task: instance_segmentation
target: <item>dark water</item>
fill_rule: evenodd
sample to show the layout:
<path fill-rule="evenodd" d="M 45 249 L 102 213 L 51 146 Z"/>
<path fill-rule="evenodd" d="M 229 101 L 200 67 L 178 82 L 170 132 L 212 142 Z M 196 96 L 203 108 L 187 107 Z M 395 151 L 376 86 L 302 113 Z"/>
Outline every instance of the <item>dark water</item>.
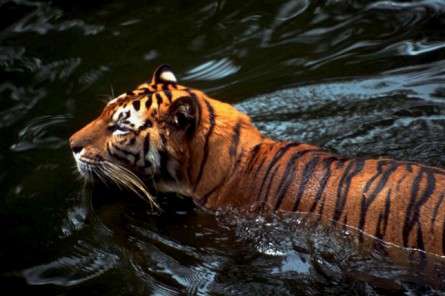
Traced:
<path fill-rule="evenodd" d="M 336 232 L 300 222 L 299 218 L 244 219 L 235 213 L 212 215 L 197 210 L 189 201 L 174 197 L 163 198 L 164 212 L 156 215 L 130 195 L 101 188 L 85 188 L 76 176 L 71 155 L 66 144 L 69 135 L 97 115 L 109 97 L 132 88 L 149 77 L 155 66 L 161 63 L 171 63 L 183 84 L 205 89 L 212 96 L 233 103 L 250 114 L 259 128 L 273 137 L 315 143 L 346 155 L 382 155 L 445 167 L 445 1 L 248 1 L 41 1 L 0 1 L 0 227 L 0 295 L 38 294 L 45 295 L 164 295 L 198 294 L 229 295 L 377 295 L 433 295 L 445 293 L 443 258 L 426 258 L 405 250 L 396 250 L 414 260 L 396 263 L 385 255 L 396 247 L 381 247 L 370 253 L 357 246 L 347 232 Z"/>

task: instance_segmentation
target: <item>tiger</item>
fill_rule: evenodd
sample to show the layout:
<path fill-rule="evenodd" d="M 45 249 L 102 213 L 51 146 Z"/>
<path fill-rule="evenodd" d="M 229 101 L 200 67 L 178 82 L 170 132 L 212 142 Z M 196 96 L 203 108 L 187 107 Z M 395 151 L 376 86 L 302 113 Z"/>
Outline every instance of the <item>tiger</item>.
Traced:
<path fill-rule="evenodd" d="M 155 70 L 151 80 L 109 101 L 99 116 L 71 136 L 69 142 L 79 173 L 87 180 L 109 182 L 128 187 L 148 199 L 151 205 L 157 206 L 155 195 L 159 193 L 172 192 L 192 199 L 197 206 L 211 212 L 227 208 L 258 212 L 286 213 L 297 212 L 316 216 L 319 225 L 345 226 L 387 243 L 441 256 L 445 255 L 445 170 L 412 162 L 395 160 L 387 158 L 343 157 L 311 144 L 275 140 L 261 133 L 254 125 L 249 116 L 237 110 L 234 106 L 212 98 L 200 90 L 180 85 L 171 67 L 167 65 L 161 65 Z"/>

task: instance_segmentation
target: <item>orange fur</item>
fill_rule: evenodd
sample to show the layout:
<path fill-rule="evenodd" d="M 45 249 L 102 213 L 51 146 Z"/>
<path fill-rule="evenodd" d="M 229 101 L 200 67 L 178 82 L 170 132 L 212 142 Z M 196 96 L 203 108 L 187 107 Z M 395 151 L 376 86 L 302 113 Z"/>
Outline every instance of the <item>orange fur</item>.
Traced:
<path fill-rule="evenodd" d="M 338 156 L 311 145 L 276 141 L 261 135 L 251 122 L 250 118 L 230 105 L 210 98 L 201 91 L 178 85 L 175 81 L 162 81 L 162 71 L 172 71 L 166 67 L 157 70 L 151 83 L 141 85 L 133 92 L 123 95 L 109 103 L 99 117 L 71 137 L 70 141 L 74 151 L 86 159 L 119 163 L 138 174 L 158 191 L 172 191 L 191 197 L 200 206 L 212 210 L 228 207 L 259 210 L 310 212 L 322 222 L 349 226 L 388 242 L 437 254 L 445 254 L 445 170 L 409 162 L 403 162 L 387 159 L 350 159 Z M 117 115 L 124 117 L 129 109 L 130 131 L 127 135 L 123 126 L 120 134 L 109 127 L 122 124 L 115 119 Z M 145 125 L 132 124 L 138 121 L 146 120 Z"/>

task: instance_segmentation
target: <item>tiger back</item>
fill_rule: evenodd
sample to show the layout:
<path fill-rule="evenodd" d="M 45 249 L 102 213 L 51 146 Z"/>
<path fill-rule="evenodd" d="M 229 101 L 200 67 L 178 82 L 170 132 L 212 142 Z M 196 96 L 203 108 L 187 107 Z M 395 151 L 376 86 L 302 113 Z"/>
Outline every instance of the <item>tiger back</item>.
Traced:
<path fill-rule="evenodd" d="M 339 156 L 309 144 L 276 141 L 261 134 L 253 124 L 248 116 L 230 105 L 208 97 L 204 92 L 178 84 L 175 76 L 169 66 L 161 66 L 155 72 L 151 81 L 110 101 L 106 106 L 100 116 L 70 137 L 70 145 L 80 173 L 88 180 L 109 180 L 127 186 L 147 197 L 152 205 L 157 204 L 152 195 L 158 192 L 175 192 L 191 198 L 200 206 L 212 211 L 227 207 L 257 211 L 294 212 L 308 213 L 316 217 L 320 223 L 345 226 L 356 229 L 365 234 L 396 245 L 417 249 L 445 256 L 445 170 L 410 162 L 382 159 L 348 158 Z"/>

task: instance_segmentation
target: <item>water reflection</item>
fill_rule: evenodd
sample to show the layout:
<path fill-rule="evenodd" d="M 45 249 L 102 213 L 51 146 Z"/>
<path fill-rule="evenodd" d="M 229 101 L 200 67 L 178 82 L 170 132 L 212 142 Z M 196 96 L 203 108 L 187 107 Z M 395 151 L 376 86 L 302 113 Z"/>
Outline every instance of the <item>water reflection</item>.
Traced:
<path fill-rule="evenodd" d="M 121 93 L 148 79 L 153 68 L 159 63 L 170 63 L 177 71 L 179 80 L 233 104 L 251 115 L 260 130 L 275 138 L 315 143 L 347 155 L 387 156 L 445 167 L 445 117 L 444 2 L 439 0 L 401 1 L 284 1 L 261 3 L 257 1 L 139 2 L 106 1 L 50 2 L 13 0 L 1 2 L 0 37 L 0 133 L 0 167 L 0 221 L 2 233 L 0 288 L 6 287 L 15 293 L 70 294 L 100 294 L 104 295 L 257 294 L 432 294 L 444 291 L 443 263 L 441 258 L 428 258 L 427 263 L 414 252 L 383 245 L 369 252 L 356 246 L 348 231 L 340 233 L 307 225 L 303 221 L 277 217 L 270 219 L 263 217 L 249 219 L 234 213 L 220 213 L 217 217 L 198 211 L 187 201 L 169 197 L 164 200 L 165 212 L 159 215 L 150 213 L 145 205 L 134 204 L 130 195 L 113 192 L 81 193 L 82 186 L 73 173 L 71 156 L 65 144 L 69 135 L 98 114 L 104 100 L 114 93 Z M 81 203 L 85 198 L 105 201 L 102 206 Z M 26 281 L 3 280 L 5 274 L 13 274 Z M 393 260 L 393 253 L 412 261 Z"/>
<path fill-rule="evenodd" d="M 27 6 L 33 9 L 33 11 L 15 23 L 11 29 L 12 32 L 18 33 L 33 32 L 44 35 L 52 31 L 64 31 L 72 29 L 81 29 L 85 35 L 95 35 L 103 31 L 104 27 L 99 25 L 94 25 L 86 24 L 83 20 L 74 19 L 67 21 L 58 21 L 63 15 L 63 11 L 55 8 L 48 4 L 43 2 L 19 1 L 10 1 L 16 4 Z"/>
<path fill-rule="evenodd" d="M 308 216 L 247 217 L 234 211 L 220 211 L 215 220 L 213 215 L 197 212 L 186 203 L 166 206 L 164 213 L 160 215 L 147 212 L 147 207 L 141 207 L 141 201 L 125 194 L 103 188 L 85 192 L 84 207 L 71 209 L 62 229 L 70 228 L 63 238 L 68 241 L 62 256 L 47 263 L 25 269 L 21 273 L 28 283 L 34 285 L 78 286 L 110 275 L 117 272 L 125 275 L 129 282 L 123 283 L 123 287 L 142 294 L 146 293 L 167 295 L 196 294 L 268 293 L 278 290 L 285 296 L 310 290 L 316 293 L 369 293 L 373 292 L 398 293 L 420 289 L 426 293 L 432 293 L 445 285 L 443 274 L 436 271 L 444 268 L 445 261 L 434 256 L 430 258 L 418 253 L 370 240 L 364 243 L 374 244 L 374 248 L 359 247 L 354 230 L 335 231 L 320 225 Z M 174 218 L 174 223 L 166 223 L 174 212 L 181 213 Z"/>
<path fill-rule="evenodd" d="M 41 89 L 40 90 L 29 88 L 28 89 L 16 86 L 11 83 L 7 82 L 0 85 L 0 94 L 3 98 L 7 98 L 9 102 L 5 102 L 6 108 L 0 109 L 0 128 L 8 127 L 13 125 L 23 118 L 28 112 L 34 108 L 38 101 L 46 95 L 45 91 Z"/>
<path fill-rule="evenodd" d="M 75 253 L 70 256 L 60 258 L 50 263 L 33 267 L 25 270 L 22 273 L 28 284 L 35 285 L 41 285 L 50 284 L 64 286 L 70 286 L 77 285 L 90 279 L 94 278 L 115 267 L 119 259 L 118 255 L 102 250 L 93 247 L 87 243 L 82 241 L 79 241 L 75 248 Z"/>
<path fill-rule="evenodd" d="M 42 116 L 34 119 L 26 125 L 26 127 L 20 131 L 18 135 L 19 137 L 18 142 L 14 144 L 10 147 L 12 151 L 17 152 L 22 152 L 28 150 L 34 149 L 40 147 L 48 148 L 57 149 L 65 145 L 66 139 L 54 136 L 48 135 L 50 133 L 49 129 L 54 126 L 59 126 L 63 124 L 67 121 L 67 115 L 59 115 L 57 116 Z"/>
<path fill-rule="evenodd" d="M 215 60 L 209 61 L 192 69 L 185 73 L 185 76 L 181 78 L 185 81 L 190 80 L 216 80 L 221 79 L 234 74 L 239 71 L 240 67 L 235 65 L 227 58 L 224 58 L 218 61 Z"/>

